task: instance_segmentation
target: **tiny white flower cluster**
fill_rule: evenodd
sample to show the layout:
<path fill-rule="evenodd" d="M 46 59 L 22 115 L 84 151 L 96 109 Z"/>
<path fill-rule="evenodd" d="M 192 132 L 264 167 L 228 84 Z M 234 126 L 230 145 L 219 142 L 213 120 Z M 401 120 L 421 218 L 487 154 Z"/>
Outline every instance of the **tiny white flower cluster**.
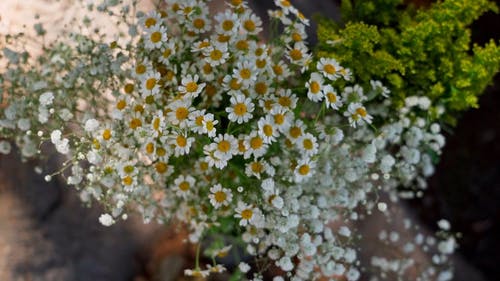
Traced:
<path fill-rule="evenodd" d="M 189 242 L 198 243 L 206 232 L 227 224 L 235 234 L 239 232 L 249 254 L 266 257 L 295 281 L 343 276 L 350 281 L 358 280 L 360 274 L 353 240 L 354 230 L 348 222 L 360 218 L 356 210 L 362 205 L 369 213 L 375 205 L 386 214 L 387 205 L 374 198 L 380 189 L 389 192 L 391 198 L 420 195 L 412 191 L 398 191 L 397 186 L 425 185 L 424 179 L 434 172 L 433 158 L 440 153 L 445 141 L 438 124 L 431 124 L 414 112 L 429 109 L 430 101 L 424 97 L 408 97 L 402 110 L 394 110 L 388 90 L 379 80 L 363 86 L 352 83 L 352 72 L 333 58 L 316 58 L 309 52 L 306 41 L 308 20 L 287 0 L 274 0 L 279 9 L 269 12 L 270 17 L 283 25 L 283 32 L 267 44 L 259 40 L 262 22 L 242 0 L 231 0 L 226 10 L 212 17 L 206 0 L 168 0 L 155 11 L 138 13 L 138 24 L 127 22 L 129 40 L 122 44 L 120 40 L 107 44 L 83 35 L 72 34 L 76 47 L 60 43 L 48 52 L 48 58 L 39 73 L 25 68 L 10 54 L 12 65 L 6 73 L 8 79 L 19 82 L 23 87 L 9 89 L 9 103 L 0 120 L 0 131 L 15 140 L 24 156 L 32 158 L 38 151 L 38 144 L 50 139 L 58 152 L 67 155 L 72 170 L 66 181 L 81 188 L 82 201 L 98 200 L 110 209 L 98 219 L 103 225 L 110 226 L 119 218 L 126 219 L 128 210 L 135 210 L 142 214 L 145 222 L 178 220 L 189 227 Z M 186 275 L 205 277 L 212 272 L 222 272 L 226 268 L 216 264 L 203 270 L 199 267 L 184 271 Z M 394 266 L 385 260 L 374 258 L 372 265 L 406 271 L 408 264 Z M 454 240 L 447 240 L 438 246 L 443 255 L 449 255 L 455 246 Z M 9 153 L 11 144 L 0 140 L 0 153 Z M 124 19 L 129 18 L 129 6 L 120 9 Z M 249 264 L 240 263 L 240 272 L 249 272 Z M 111 14 L 110 5 L 100 5 L 98 9 Z M 230 248 L 223 247 L 218 253 L 227 253 Z"/>

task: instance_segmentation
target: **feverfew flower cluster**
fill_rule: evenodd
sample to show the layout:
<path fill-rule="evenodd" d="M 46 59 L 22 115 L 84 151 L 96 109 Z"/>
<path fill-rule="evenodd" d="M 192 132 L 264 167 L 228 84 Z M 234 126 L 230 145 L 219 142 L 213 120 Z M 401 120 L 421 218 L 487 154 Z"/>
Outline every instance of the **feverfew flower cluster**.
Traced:
<path fill-rule="evenodd" d="M 3 76 L 21 86 L 8 88 L 8 102 L 0 120 L 1 135 L 13 139 L 27 158 L 40 153 L 38 144 L 47 141 L 53 143 L 57 151 L 69 158 L 60 171 L 46 176 L 47 181 L 60 172 L 67 177 L 67 183 L 80 189 L 83 202 L 97 200 L 107 206 L 109 212 L 98 217 L 103 225 L 110 226 L 133 211 L 139 212 L 146 223 L 155 220 L 164 224 L 173 220 L 183 222 L 190 231 L 189 242 L 199 244 L 210 231 L 235 236 L 249 255 L 266 258 L 268 263 L 281 269 L 289 280 L 339 279 L 358 280 L 360 274 L 352 223 L 361 218 L 359 207 L 370 213 L 375 206 L 385 209 L 377 200 L 378 193 L 386 190 L 395 201 L 400 196 L 419 196 L 420 191 L 397 189 L 400 185 L 425 187 L 425 177 L 433 173 L 433 155 L 438 155 L 445 142 L 438 124 L 430 124 L 418 114 L 430 106 L 429 99 L 416 97 L 408 98 L 404 107 L 394 111 L 389 90 L 378 81 L 362 86 L 351 81 L 351 72 L 332 58 L 314 58 L 306 44 L 308 20 L 287 0 L 274 0 L 278 9 L 269 12 L 272 21 L 282 24 L 282 33 L 267 43 L 261 40 L 262 22 L 243 1 L 231 0 L 224 11 L 212 16 L 206 0 L 168 0 L 152 12 L 140 12 L 129 23 L 131 6 L 98 5 L 98 10 L 121 15 L 128 30 L 127 38 L 105 43 L 80 34 L 68 34 L 75 42 L 54 44 L 36 64 L 39 70 L 24 67 L 10 49 L 9 67 Z M 202 277 L 226 270 L 222 264 L 214 264 L 204 268 L 198 265 L 185 274 Z M 455 246 L 447 235 L 444 242 L 434 243 L 441 249 L 440 266 Z M 219 245 L 213 257 L 222 256 L 231 250 L 231 245 Z M 431 280 L 441 273 L 435 266 L 422 280 Z M 0 141 L 0 153 L 8 153 L 11 149 L 9 142 Z M 387 261 L 376 259 L 371 262 L 376 267 L 386 268 Z M 238 267 L 241 272 L 249 271 L 249 264 L 243 263 Z M 256 272 L 252 280 L 262 280 L 262 272 Z"/>

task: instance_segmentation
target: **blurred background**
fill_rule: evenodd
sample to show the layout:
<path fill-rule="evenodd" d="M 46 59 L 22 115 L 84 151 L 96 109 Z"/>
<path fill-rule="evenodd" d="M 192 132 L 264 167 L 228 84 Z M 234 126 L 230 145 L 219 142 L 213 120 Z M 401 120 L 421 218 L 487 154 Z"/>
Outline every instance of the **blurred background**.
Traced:
<path fill-rule="evenodd" d="M 183 235 L 171 232 L 168 228 L 153 224 L 143 225 L 141 221 L 133 217 L 109 228 L 101 227 L 97 220 L 101 211 L 99 206 L 83 207 L 76 192 L 61 183 L 56 179 L 47 184 L 33 169 L 37 164 L 55 168 L 58 161 L 57 156 L 52 156 L 42 162 L 32 161 L 22 163 L 17 153 L 8 156 L 0 155 L 0 281 L 21 280 L 59 281 L 64 280 L 114 281 L 183 280 L 179 273 L 192 264 L 193 257 L 191 248 L 182 243 Z M 456 280 L 481 281 L 499 281 L 500 267 L 496 264 L 500 258 L 500 76 L 496 75 L 495 82 L 480 99 L 480 107 L 465 113 L 461 117 L 455 130 L 447 135 L 447 144 L 435 174 L 429 180 L 429 187 L 423 199 L 410 201 L 398 206 L 424 227 L 432 231 L 437 229 L 436 221 L 444 217 L 451 222 L 453 230 L 462 234 L 455 260 L 457 267 Z M 48 0 L 0 0 L 0 36 L 20 30 L 24 24 L 31 30 L 35 14 L 48 17 L 49 24 L 55 28 L 47 30 L 55 33 L 68 16 L 78 14 L 77 10 L 71 9 L 73 0 L 52 1 Z M 500 15 L 489 12 L 472 26 L 473 41 L 482 45 L 491 38 L 500 40 Z M 308 16 L 318 12 L 338 20 L 338 0 L 298 0 L 292 2 Z M 250 3 L 263 15 L 271 5 L 271 1 L 261 0 Z M 362 227 L 361 231 L 370 232 L 372 226 L 377 224 L 376 220 Z M 217 276 L 216 280 L 225 280 L 228 276 Z M 213 5 L 221 7 L 221 1 L 214 1 Z M 425 6 L 429 1 L 414 1 Z"/>

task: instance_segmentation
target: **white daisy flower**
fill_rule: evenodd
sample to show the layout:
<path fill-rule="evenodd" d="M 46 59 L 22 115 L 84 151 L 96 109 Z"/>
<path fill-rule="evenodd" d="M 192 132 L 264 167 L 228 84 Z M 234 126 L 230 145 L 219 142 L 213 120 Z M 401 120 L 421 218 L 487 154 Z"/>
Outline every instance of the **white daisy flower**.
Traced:
<path fill-rule="evenodd" d="M 324 95 L 322 90 L 324 81 L 322 76 L 318 73 L 314 72 L 315 73 L 312 73 L 309 80 L 306 84 L 306 86 L 308 89 L 307 97 L 312 101 L 317 102 L 321 101 Z"/>
<path fill-rule="evenodd" d="M 162 21 L 161 14 L 154 10 L 153 10 L 148 13 L 149 14 L 144 14 L 144 16 L 140 18 L 140 25 L 144 27 L 145 29 L 149 29 L 154 27 L 162 23 Z"/>
<path fill-rule="evenodd" d="M 194 76 L 189 74 L 188 75 L 187 75 L 181 80 L 181 84 L 178 88 L 179 92 L 186 95 L 186 98 L 188 98 L 192 99 L 197 97 L 201 92 L 205 86 L 207 84 L 203 83 L 198 83 L 199 77 L 199 76 L 195 74 Z"/>
<path fill-rule="evenodd" d="M 211 22 L 209 18 L 208 18 L 206 14 L 202 14 L 200 15 L 196 15 L 193 17 L 191 19 L 188 26 L 188 30 L 189 30 L 197 34 L 205 33 L 211 29 Z"/>
<path fill-rule="evenodd" d="M 219 65 L 224 64 L 229 57 L 228 46 L 227 48 L 227 43 L 214 42 L 214 43 L 207 47 L 203 49 L 204 60 L 214 67 Z"/>
<path fill-rule="evenodd" d="M 241 219 L 240 220 L 239 225 L 242 226 L 246 226 L 250 224 L 255 220 L 257 215 L 258 209 L 252 206 L 241 201 L 238 201 L 237 208 L 235 209 L 236 213 L 233 217 Z"/>
<path fill-rule="evenodd" d="M 188 154 L 189 154 L 190 149 L 195 140 L 193 137 L 188 137 L 184 134 L 180 134 L 174 133 L 171 137 L 171 139 L 169 143 L 175 147 L 174 152 L 174 153 L 176 157 L 181 155 Z"/>
<path fill-rule="evenodd" d="M 195 178 L 189 175 L 187 176 L 181 175 L 174 180 L 175 191 L 177 195 L 186 198 L 190 193 L 195 184 Z"/>
<path fill-rule="evenodd" d="M 216 32 L 220 34 L 231 35 L 237 34 L 238 32 L 240 21 L 238 18 L 238 15 L 226 9 L 225 13 L 218 13 L 215 17 L 216 22 L 217 20 L 216 31 Z"/>
<path fill-rule="evenodd" d="M 161 78 L 161 77 L 160 73 L 156 72 L 150 72 L 141 77 L 141 93 L 143 98 L 144 98 L 150 95 L 156 95 L 158 94 L 160 90 L 160 86 L 159 82 Z"/>
<path fill-rule="evenodd" d="M 275 170 L 274 168 L 265 161 L 261 159 L 262 160 L 255 160 L 246 164 L 246 167 L 245 172 L 247 176 L 254 176 L 260 179 L 262 174 L 266 173 L 269 176 L 274 176 Z"/>
<path fill-rule="evenodd" d="M 344 111 L 344 116 L 348 117 L 350 125 L 355 128 L 357 125 L 361 125 L 364 122 L 371 124 L 373 117 L 367 113 L 366 108 L 360 103 L 352 103 L 348 105 L 348 109 L 345 113 Z"/>
<path fill-rule="evenodd" d="M 274 124 L 273 117 L 268 115 L 266 117 L 262 117 L 258 122 L 258 129 L 259 135 L 263 138 L 265 143 L 269 144 L 275 141 L 278 136 L 279 136 L 279 132 L 278 127 Z"/>
<path fill-rule="evenodd" d="M 340 97 L 335 90 L 332 85 L 327 85 L 323 88 L 323 92 L 325 96 L 325 100 L 327 107 L 331 107 L 333 109 L 337 110 L 343 105 L 342 101 Z"/>
<path fill-rule="evenodd" d="M 297 142 L 301 136 L 305 133 L 305 126 L 302 120 L 298 119 L 296 119 L 291 125 L 286 132 L 286 134 L 289 140 L 293 143 Z"/>
<path fill-rule="evenodd" d="M 245 62 L 238 61 L 240 62 L 237 62 L 236 66 L 233 70 L 233 77 L 237 79 L 239 83 L 242 83 L 245 88 L 249 88 L 247 87 L 252 84 L 257 78 L 257 74 L 256 67 L 254 63 L 249 61 L 243 61 Z"/>
<path fill-rule="evenodd" d="M 252 103 L 250 98 L 247 98 L 243 95 L 239 94 L 230 98 L 231 106 L 226 108 L 226 112 L 228 113 L 228 119 L 239 124 L 248 122 L 252 117 L 252 113 L 254 109 L 254 104 Z"/>
<path fill-rule="evenodd" d="M 294 44 L 293 48 L 289 48 L 287 54 L 287 56 L 291 62 L 297 65 L 304 65 L 310 58 L 310 54 L 308 53 L 308 49 L 306 45 L 301 42 L 299 42 Z"/>
<path fill-rule="evenodd" d="M 333 81 L 337 79 L 341 76 L 340 71 L 342 68 L 338 62 L 334 59 L 330 58 L 321 58 L 319 62 L 317 64 L 317 69 L 327 78 Z"/>
<path fill-rule="evenodd" d="M 274 77 L 276 80 L 280 81 L 284 80 L 289 77 L 291 73 L 290 70 L 286 64 L 281 60 L 276 63 L 271 66 L 273 67 L 271 67 L 273 71 Z"/>
<path fill-rule="evenodd" d="M 205 115 L 203 120 L 202 122 L 203 130 L 202 128 L 202 133 L 206 134 L 210 137 L 214 137 L 216 133 L 216 130 L 215 125 L 217 125 L 219 121 L 218 120 L 214 120 L 214 115 L 210 113 L 209 113 Z"/>
<path fill-rule="evenodd" d="M 169 109 L 171 109 L 171 111 L 167 113 L 167 119 L 171 124 L 181 127 L 179 128 L 183 128 L 187 127 L 189 119 L 190 113 L 195 110 L 191 106 L 191 100 L 189 99 L 180 99 L 173 102 L 169 105 Z"/>
<path fill-rule="evenodd" d="M 246 10 L 240 19 L 241 25 L 241 29 L 242 31 L 252 35 L 256 35 L 259 34 L 262 30 L 262 22 L 260 18 L 248 10 Z"/>
<path fill-rule="evenodd" d="M 159 61 L 166 65 L 169 65 L 170 63 L 170 59 L 176 52 L 176 46 L 174 41 L 173 40 L 169 40 L 161 49 L 161 54 L 159 58 Z"/>
<path fill-rule="evenodd" d="M 216 184 L 210 188 L 210 192 L 209 196 L 210 202 L 216 209 L 220 208 L 222 206 L 228 206 L 229 204 L 232 200 L 232 193 L 230 189 L 224 188 L 219 184 Z"/>
<path fill-rule="evenodd" d="M 191 50 L 191 52 L 200 52 L 210 47 L 211 47 L 211 42 L 208 40 L 210 39 L 203 39 L 205 40 L 199 41 L 192 43 Z"/>
<path fill-rule="evenodd" d="M 238 79 L 230 75 L 225 75 L 227 76 L 224 76 L 222 85 L 225 91 L 230 95 L 235 95 L 242 94 L 242 92 L 243 84 L 238 81 Z"/>
<path fill-rule="evenodd" d="M 299 161 L 298 162 L 296 167 L 295 168 L 294 172 L 295 178 L 295 182 L 299 183 L 300 182 L 304 181 L 306 179 L 310 178 L 313 174 L 315 166 L 315 162 L 313 162 L 309 159 L 306 158 Z"/>
<path fill-rule="evenodd" d="M 238 153 L 238 144 L 237 139 L 233 136 L 229 134 L 225 134 L 223 135 L 219 134 L 218 136 L 214 138 L 214 142 L 217 146 L 214 155 L 218 158 L 226 160 L 232 159 L 231 158 Z"/>
<path fill-rule="evenodd" d="M 292 94 L 291 90 L 287 89 L 288 90 L 279 89 L 277 93 L 277 99 L 276 97 L 277 104 L 284 108 L 284 109 L 288 109 L 292 110 L 295 109 L 298 99 L 296 95 Z"/>
<path fill-rule="evenodd" d="M 167 36 L 167 28 L 158 24 L 147 30 L 146 34 L 144 36 L 145 48 L 150 49 L 157 49 L 161 48 L 163 44 L 167 41 L 168 37 Z"/>
<path fill-rule="evenodd" d="M 279 106 L 273 106 L 272 110 L 271 110 L 270 114 L 273 118 L 274 123 L 277 127 L 278 129 L 281 133 L 285 133 L 290 126 L 293 119 L 293 113 Z"/>
<path fill-rule="evenodd" d="M 256 158 L 263 156 L 267 151 L 268 146 L 269 145 L 264 142 L 264 140 L 257 131 L 254 131 L 245 137 L 244 143 L 246 150 L 244 154 L 244 158 L 247 159 L 252 155 Z"/>
<path fill-rule="evenodd" d="M 192 112 L 189 116 L 189 122 L 188 126 L 191 131 L 198 134 L 203 134 L 203 130 L 204 126 L 203 127 L 203 122 L 205 119 L 205 109 L 201 109 L 203 110 L 196 110 Z"/>
<path fill-rule="evenodd" d="M 208 162 L 209 167 L 214 167 L 214 166 L 219 169 L 223 169 L 227 164 L 227 159 L 224 159 L 216 156 L 215 153 L 217 150 L 218 146 L 216 143 L 212 143 L 204 146 L 203 149 L 205 156 L 204 160 L 207 164 Z"/>
<path fill-rule="evenodd" d="M 300 153 L 306 157 L 311 157 L 317 154 L 318 152 L 318 143 L 316 137 L 309 133 L 305 133 L 307 134 L 302 135 L 298 141 L 296 143 L 299 149 Z"/>

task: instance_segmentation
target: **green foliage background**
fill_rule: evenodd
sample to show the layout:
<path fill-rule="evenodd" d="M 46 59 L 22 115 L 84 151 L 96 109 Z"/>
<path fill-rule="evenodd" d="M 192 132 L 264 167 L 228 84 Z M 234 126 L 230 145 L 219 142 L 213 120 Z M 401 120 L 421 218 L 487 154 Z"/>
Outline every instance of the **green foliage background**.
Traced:
<path fill-rule="evenodd" d="M 343 0 L 341 5 L 343 21 L 339 23 L 323 18 L 318 18 L 318 43 L 316 51 L 317 56 L 333 57 L 347 67 L 351 68 L 357 83 L 367 87 L 371 79 L 380 80 L 391 89 L 393 104 L 397 107 L 402 106 L 406 96 L 428 96 L 434 103 L 427 117 L 433 120 L 438 118 L 438 106 L 445 107 L 445 113 L 440 121 L 455 125 L 457 113 L 471 107 L 477 107 L 478 97 L 491 82 L 494 75 L 500 70 L 500 46 L 493 39 L 483 47 L 471 43 L 471 33 L 469 25 L 487 11 L 499 12 L 497 6 L 488 0 L 453 0 L 439 1 L 428 8 L 417 9 L 410 5 L 405 5 L 403 0 Z"/>

